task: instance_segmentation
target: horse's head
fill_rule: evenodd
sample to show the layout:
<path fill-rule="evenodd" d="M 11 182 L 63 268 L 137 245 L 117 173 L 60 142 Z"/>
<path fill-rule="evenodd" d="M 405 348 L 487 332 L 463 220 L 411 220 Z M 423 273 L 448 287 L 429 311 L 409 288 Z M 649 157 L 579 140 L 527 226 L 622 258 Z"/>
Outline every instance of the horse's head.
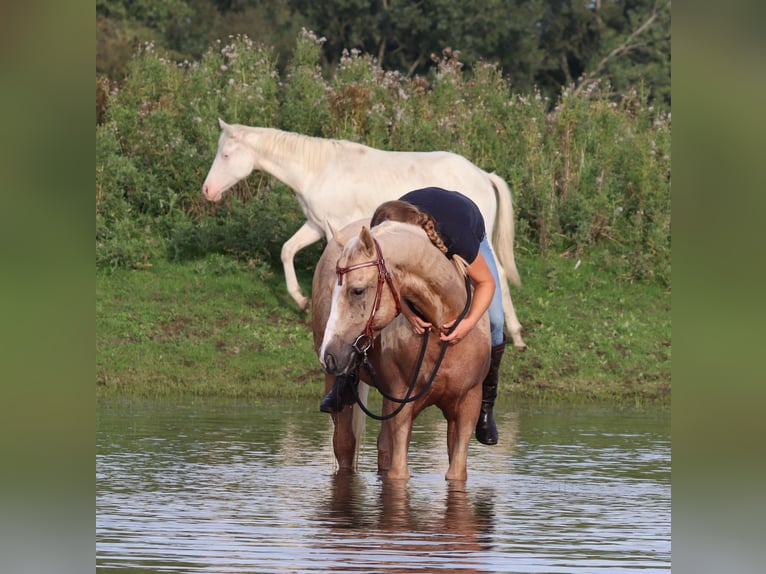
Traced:
<path fill-rule="evenodd" d="M 216 202 L 222 198 L 223 193 L 235 184 L 249 175 L 254 170 L 254 160 L 252 154 L 245 144 L 242 132 L 238 125 L 230 125 L 219 119 L 219 123 L 222 130 L 216 155 L 202 188 L 203 193 L 208 200 Z"/>
<path fill-rule="evenodd" d="M 356 237 L 352 238 L 343 248 L 336 266 L 336 281 L 333 288 L 331 307 L 322 342 L 318 353 L 320 361 L 327 372 L 334 374 L 344 374 L 353 367 L 358 351 L 366 351 L 380 331 L 399 314 L 399 299 L 381 252 L 370 230 L 365 225 Z"/>

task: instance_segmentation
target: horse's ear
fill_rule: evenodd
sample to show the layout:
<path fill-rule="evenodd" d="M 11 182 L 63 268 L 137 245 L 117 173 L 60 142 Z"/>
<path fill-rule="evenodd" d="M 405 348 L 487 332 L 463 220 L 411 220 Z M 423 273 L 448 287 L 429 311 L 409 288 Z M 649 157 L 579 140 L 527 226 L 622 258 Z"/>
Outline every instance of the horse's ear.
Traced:
<path fill-rule="evenodd" d="M 360 242 L 367 254 L 372 256 L 375 252 L 374 241 L 373 237 L 370 231 L 366 225 L 363 226 L 359 235 Z"/>
<path fill-rule="evenodd" d="M 231 126 L 225 122 L 220 118 L 218 118 L 219 125 L 221 129 L 225 131 L 229 131 L 229 129 Z"/>

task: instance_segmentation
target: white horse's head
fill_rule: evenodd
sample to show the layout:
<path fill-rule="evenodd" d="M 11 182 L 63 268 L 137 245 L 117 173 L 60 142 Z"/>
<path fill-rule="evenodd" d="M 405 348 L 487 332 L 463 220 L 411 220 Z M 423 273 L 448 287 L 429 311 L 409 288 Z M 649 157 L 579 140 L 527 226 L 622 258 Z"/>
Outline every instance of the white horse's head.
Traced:
<path fill-rule="evenodd" d="M 229 125 L 219 118 L 219 123 L 222 130 L 216 155 L 202 188 L 202 192 L 208 200 L 216 202 L 221 200 L 223 193 L 239 181 L 247 177 L 254 170 L 254 158 L 244 141 L 242 131 L 237 125 Z"/>

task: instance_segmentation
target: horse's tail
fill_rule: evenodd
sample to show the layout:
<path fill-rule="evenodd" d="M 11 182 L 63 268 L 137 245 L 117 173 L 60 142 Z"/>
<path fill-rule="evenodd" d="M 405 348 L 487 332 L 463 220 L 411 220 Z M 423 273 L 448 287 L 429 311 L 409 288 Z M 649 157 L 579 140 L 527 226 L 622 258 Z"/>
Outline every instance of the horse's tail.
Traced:
<path fill-rule="evenodd" d="M 506 182 L 494 172 L 487 174 L 496 192 L 497 204 L 497 211 L 494 229 L 493 246 L 497 256 L 506 273 L 508 279 L 514 286 L 521 286 L 521 280 L 515 263 L 514 248 L 515 220 L 511 192 Z"/>
<path fill-rule="evenodd" d="M 359 406 L 355 404 L 353 409 L 352 420 L 352 431 L 355 443 L 354 460 L 354 470 L 358 469 L 358 458 L 364 436 L 366 416 Z M 358 388 L 359 401 L 366 406 L 369 392 L 369 386 L 360 380 Z"/>

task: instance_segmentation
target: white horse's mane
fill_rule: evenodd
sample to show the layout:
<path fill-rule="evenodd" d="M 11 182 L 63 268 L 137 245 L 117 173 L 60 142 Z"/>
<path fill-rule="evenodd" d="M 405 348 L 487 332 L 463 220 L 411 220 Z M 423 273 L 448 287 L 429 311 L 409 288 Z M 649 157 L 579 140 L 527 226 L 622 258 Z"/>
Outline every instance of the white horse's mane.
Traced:
<path fill-rule="evenodd" d="M 311 136 L 271 128 L 240 126 L 250 133 L 256 133 L 258 137 L 254 140 L 258 149 L 263 151 L 270 155 L 286 157 L 301 157 L 305 167 L 311 171 L 315 171 L 325 166 L 327 162 L 338 156 L 342 156 L 352 150 L 365 150 L 368 146 L 347 140 L 329 139 Z"/>

